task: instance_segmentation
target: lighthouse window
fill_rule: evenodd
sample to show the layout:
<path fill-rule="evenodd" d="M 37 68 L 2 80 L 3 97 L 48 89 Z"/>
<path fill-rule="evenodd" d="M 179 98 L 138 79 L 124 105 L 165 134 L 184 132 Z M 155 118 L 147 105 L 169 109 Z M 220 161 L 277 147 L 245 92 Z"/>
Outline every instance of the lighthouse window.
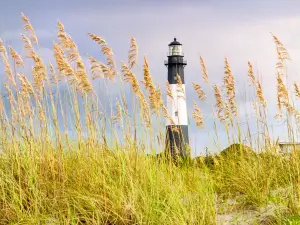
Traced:
<path fill-rule="evenodd" d="M 182 46 L 180 45 L 173 45 L 169 47 L 169 54 L 172 55 L 183 55 L 182 50 Z"/>
<path fill-rule="evenodd" d="M 178 116 L 178 111 L 176 111 L 175 114 L 175 116 Z"/>

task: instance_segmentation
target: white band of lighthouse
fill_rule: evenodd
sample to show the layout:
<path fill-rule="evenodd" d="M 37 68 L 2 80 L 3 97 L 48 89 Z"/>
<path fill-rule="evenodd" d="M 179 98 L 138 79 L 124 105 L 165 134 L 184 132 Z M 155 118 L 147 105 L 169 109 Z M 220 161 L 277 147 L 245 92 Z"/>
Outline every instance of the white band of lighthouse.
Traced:
<path fill-rule="evenodd" d="M 178 84 L 170 84 L 171 91 L 173 99 L 169 96 L 167 96 L 167 108 L 169 116 L 172 118 L 172 122 L 174 122 L 174 124 L 172 124 L 170 120 L 168 118 L 166 124 L 167 125 L 188 125 L 187 110 L 186 99 L 185 88 L 185 84 L 181 85 L 184 92 L 178 91 Z"/>

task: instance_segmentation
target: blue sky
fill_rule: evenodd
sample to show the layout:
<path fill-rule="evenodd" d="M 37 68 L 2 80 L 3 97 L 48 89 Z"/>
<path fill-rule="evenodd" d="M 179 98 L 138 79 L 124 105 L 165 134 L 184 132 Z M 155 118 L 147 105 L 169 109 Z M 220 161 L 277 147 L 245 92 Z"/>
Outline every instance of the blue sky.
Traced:
<path fill-rule="evenodd" d="M 285 140 L 285 134 L 277 123 L 273 122 L 273 117 L 276 113 L 275 102 L 276 72 L 275 74 L 276 53 L 275 48 L 270 32 L 276 34 L 287 48 L 293 61 L 288 64 L 290 79 L 299 81 L 300 69 L 299 63 L 300 57 L 300 16 L 298 12 L 300 7 L 300 2 L 295 0 L 286 1 L 272 0 L 258 1 L 219 0 L 161 1 L 156 0 L 148 1 L 118 1 L 114 0 L 106 1 L 97 0 L 89 1 L 66 1 L 62 0 L 42 1 L 0 0 L 1 4 L 0 13 L 0 37 L 8 44 L 13 46 L 22 52 L 22 43 L 19 35 L 22 31 L 21 11 L 30 19 L 38 36 L 44 57 L 48 59 L 52 58 L 51 48 L 56 34 L 56 21 L 60 20 L 76 42 L 83 56 L 100 56 L 99 49 L 87 36 L 88 32 L 96 33 L 104 37 L 113 49 L 117 61 L 126 60 L 130 36 L 133 35 L 136 39 L 139 46 L 139 52 L 141 59 L 145 53 L 148 57 L 151 70 L 155 82 L 164 85 L 167 77 L 167 71 L 164 65 L 168 48 L 168 44 L 175 36 L 183 45 L 188 64 L 185 71 L 186 77 L 188 109 L 191 117 L 192 100 L 197 98 L 192 89 L 191 81 L 201 84 L 208 94 L 208 101 L 203 103 L 197 102 L 203 111 L 206 119 L 206 128 L 202 130 L 196 129 L 193 123 L 190 128 L 192 146 L 196 155 L 203 151 L 206 146 L 213 150 L 216 149 L 212 137 L 213 126 L 211 118 L 212 108 L 215 102 L 210 88 L 204 85 L 201 79 L 201 71 L 199 61 L 199 53 L 205 59 L 211 83 L 221 85 L 223 75 L 224 57 L 228 57 L 237 82 L 237 96 L 241 111 L 241 121 L 243 121 L 243 110 L 251 111 L 249 102 L 245 102 L 242 96 L 252 94 L 251 88 L 247 87 L 247 61 L 252 60 L 256 71 L 260 74 L 265 95 L 269 105 L 270 122 L 274 125 L 274 137 L 279 136 L 281 140 Z M 227 145 L 225 135 L 220 128 L 222 148 Z M 3 74 L 0 79 L 3 83 Z"/>

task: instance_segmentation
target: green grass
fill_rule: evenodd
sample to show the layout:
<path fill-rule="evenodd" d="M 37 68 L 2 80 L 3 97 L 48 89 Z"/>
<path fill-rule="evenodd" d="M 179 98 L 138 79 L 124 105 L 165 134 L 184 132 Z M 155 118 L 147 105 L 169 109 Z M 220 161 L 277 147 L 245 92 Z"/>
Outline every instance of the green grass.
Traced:
<path fill-rule="evenodd" d="M 58 154 L 51 148 L 42 153 L 37 150 L 32 158 L 25 154 L 17 156 L 13 153 L 1 154 L 0 185 L 0 213 L 1 223 L 15 223 L 19 222 L 30 224 L 37 224 L 44 223 L 48 220 L 54 220 L 64 224 L 76 224 L 80 223 L 95 224 L 194 224 L 208 224 L 215 220 L 215 194 L 212 180 L 209 171 L 193 169 L 187 166 L 177 167 L 169 163 L 159 163 L 144 155 L 137 155 L 129 153 L 103 151 L 95 148 L 92 153 L 88 153 L 84 150 Z"/>
<path fill-rule="evenodd" d="M 287 217 L 284 222 L 285 225 L 296 225 L 300 224 L 300 216 L 289 216 L 291 217 Z"/>
<path fill-rule="evenodd" d="M 0 224 L 52 224 L 76 224 L 216 224 L 221 215 L 231 215 L 232 222 L 236 216 L 238 221 L 249 220 L 258 221 L 269 220 L 271 224 L 285 224 L 290 220 L 289 224 L 295 224 L 300 209 L 291 189 L 293 181 L 292 164 L 286 159 L 270 154 L 259 155 L 252 159 L 238 158 L 227 159 L 209 168 L 204 164 L 196 164 L 192 161 L 188 163 L 182 163 L 176 166 L 168 160 L 164 161 L 128 150 L 124 151 L 113 151 L 99 148 L 89 152 L 88 148 L 60 153 L 49 147 L 41 152 L 38 145 L 33 149 L 32 156 L 26 151 L 27 146 L 15 145 L 19 148 L 1 153 L 0 164 Z M 300 156 L 295 156 L 298 164 Z"/>

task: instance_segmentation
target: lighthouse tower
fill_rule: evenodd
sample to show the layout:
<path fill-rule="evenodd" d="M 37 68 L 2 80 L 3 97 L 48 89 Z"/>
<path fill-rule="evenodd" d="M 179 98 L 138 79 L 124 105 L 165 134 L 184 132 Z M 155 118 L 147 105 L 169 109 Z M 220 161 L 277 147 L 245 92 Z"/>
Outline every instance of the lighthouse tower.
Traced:
<path fill-rule="evenodd" d="M 168 69 L 168 81 L 170 85 L 171 89 L 172 97 L 167 95 L 167 107 L 168 113 L 172 119 L 172 123 L 168 119 L 166 126 L 166 146 L 167 150 L 173 157 L 176 156 L 184 157 L 188 156 L 187 147 L 189 143 L 187 110 L 186 101 L 185 85 L 184 72 L 184 68 L 187 64 L 186 60 L 184 60 L 184 56 L 182 46 L 181 42 L 180 44 L 174 37 L 174 41 L 169 44 L 168 60 L 165 61 L 165 64 Z M 178 85 L 178 75 L 181 79 L 182 85 Z"/>

